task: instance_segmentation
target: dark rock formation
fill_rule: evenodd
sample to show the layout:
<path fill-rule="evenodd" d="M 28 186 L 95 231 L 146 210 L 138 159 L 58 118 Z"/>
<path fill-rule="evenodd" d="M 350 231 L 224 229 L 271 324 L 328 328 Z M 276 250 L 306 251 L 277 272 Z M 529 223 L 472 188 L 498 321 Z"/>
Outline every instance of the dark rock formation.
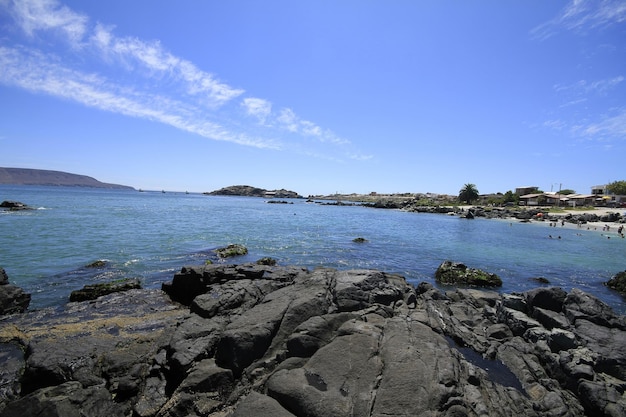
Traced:
<path fill-rule="evenodd" d="M 24 292 L 22 288 L 9 283 L 8 275 L 4 269 L 0 267 L 0 316 L 24 312 L 27 309 L 31 299 L 31 295 Z"/>
<path fill-rule="evenodd" d="M 0 208 L 9 209 L 7 210 L 13 211 L 28 210 L 32 210 L 32 208 L 23 203 L 15 201 L 2 201 L 4 202 L 0 203 Z"/>
<path fill-rule="evenodd" d="M 269 257 L 264 257 L 262 258 L 257 260 L 256 263 L 259 265 L 275 266 L 277 264 L 277 260 L 275 258 Z"/>
<path fill-rule="evenodd" d="M 128 290 L 141 288 L 141 282 L 137 279 L 124 279 L 106 283 L 92 284 L 85 285 L 82 289 L 73 291 L 70 293 L 70 302 L 76 302 L 94 300 L 102 296 L 117 292 L 127 291 Z"/>
<path fill-rule="evenodd" d="M 246 185 L 234 185 L 236 186 L 231 186 L 203 194 L 209 195 L 222 196 L 239 196 L 254 197 L 277 198 L 304 198 L 295 192 L 283 189 L 277 190 L 267 190 Z"/>
<path fill-rule="evenodd" d="M 228 246 L 216 249 L 215 251 L 219 258 L 226 258 L 245 255 L 248 253 L 248 249 L 244 246 L 239 244 L 230 244 Z"/>
<path fill-rule="evenodd" d="M 473 289 L 455 289 L 444 293 L 426 282 L 412 288 L 401 276 L 370 270 L 344 271 L 244 264 L 184 267 L 163 289 L 190 308 L 176 307 L 154 291 L 136 290 L 101 297 L 95 302 L 69 304 L 65 312 L 41 312 L 15 316 L 0 329 L 0 352 L 12 352 L 0 367 L 5 389 L 0 391 L 0 416 L 35 415 L 57 416 L 66 415 L 164 417 L 315 416 L 620 416 L 626 414 L 626 400 L 623 395 L 626 378 L 626 319 L 596 299 L 580 291 L 546 287 L 519 294 L 504 295 Z M 17 362 L 24 371 L 15 371 Z"/>
<path fill-rule="evenodd" d="M 493 287 L 502 285 L 501 279 L 495 274 L 486 272 L 479 269 L 469 268 L 463 263 L 449 261 L 445 261 L 437 268 L 435 275 L 436 280 L 441 283 L 446 285 L 453 284 L 463 284 L 468 285 Z"/>
<path fill-rule="evenodd" d="M 103 260 L 98 260 L 84 266 L 87 268 L 103 268 L 107 266 L 107 261 Z"/>
<path fill-rule="evenodd" d="M 608 287 L 626 295 L 626 271 L 622 271 L 611 277 L 611 278 L 606 284 Z"/>
<path fill-rule="evenodd" d="M 268 200 L 267 203 L 274 204 L 293 204 L 295 203 L 283 200 Z"/>

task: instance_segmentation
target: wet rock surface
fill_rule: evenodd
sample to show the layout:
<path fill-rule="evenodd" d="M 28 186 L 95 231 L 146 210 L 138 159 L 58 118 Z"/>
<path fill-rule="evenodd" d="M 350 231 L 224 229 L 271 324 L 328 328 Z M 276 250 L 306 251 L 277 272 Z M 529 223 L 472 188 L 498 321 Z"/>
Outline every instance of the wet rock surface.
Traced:
<path fill-rule="evenodd" d="M 297 267 L 222 264 L 185 267 L 164 288 L 168 295 L 156 290 L 135 290 L 103 296 L 94 301 L 68 304 L 65 309 L 29 312 L 0 321 L 0 416 L 34 415 L 63 416 L 307 416 L 618 416 L 626 415 L 626 320 L 600 301 L 580 291 L 546 287 L 518 294 L 502 294 L 470 288 L 443 291 L 425 282 L 413 288 L 400 276 L 372 270 L 339 271 L 322 267 L 311 271 Z"/>
<path fill-rule="evenodd" d="M 82 289 L 78 290 L 72 291 L 70 295 L 70 302 L 76 302 L 94 300 L 102 296 L 118 292 L 127 291 L 133 289 L 137 289 L 141 288 L 141 282 L 137 279 L 125 279 L 106 283 L 93 284 L 85 285 Z"/>

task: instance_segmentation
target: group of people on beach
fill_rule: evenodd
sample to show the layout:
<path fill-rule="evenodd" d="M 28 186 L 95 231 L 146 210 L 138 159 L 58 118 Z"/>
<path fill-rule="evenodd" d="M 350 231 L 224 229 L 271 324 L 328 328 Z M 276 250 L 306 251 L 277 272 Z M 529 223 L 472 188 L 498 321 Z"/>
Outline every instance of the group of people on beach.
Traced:
<path fill-rule="evenodd" d="M 617 230 L 618 235 L 622 238 L 625 238 L 624 230 L 624 226 L 620 224 L 620 225 Z M 602 230 L 605 231 L 610 231 L 611 229 L 612 228 L 608 225 L 605 225 Z M 606 237 L 609 239 L 612 237 L 608 236 Z M 601 235 L 604 236 L 604 234 Z"/>
<path fill-rule="evenodd" d="M 624 231 L 624 225 L 620 224 L 617 230 L 618 235 L 623 238 L 625 238 Z M 605 231 L 609 231 L 611 230 L 611 226 L 607 224 L 607 225 L 604 226 L 602 230 Z"/>
<path fill-rule="evenodd" d="M 621 223 L 617 229 L 617 234 L 622 238 L 626 238 L 626 234 L 624 232 L 624 225 Z M 606 224 L 602 227 L 602 231 L 607 231 L 605 232 L 611 231 L 611 225 Z M 559 222 L 550 222 L 549 227 L 557 227 Z M 583 222 L 578 220 L 577 225 L 578 229 L 583 227 Z M 565 224 L 565 220 L 560 221 L 562 228 Z M 552 235 L 547 236 L 551 239 L 554 238 Z M 587 230 L 592 230 L 588 225 Z M 612 237 L 607 235 L 607 239 L 609 239 Z M 556 239 L 561 239 L 560 235 Z M 597 227 L 594 227 L 594 230 L 597 230 Z M 606 236 L 603 233 L 602 236 Z M 576 234 L 579 235 L 581 234 Z"/>
<path fill-rule="evenodd" d="M 552 227 L 557 227 L 558 222 L 550 222 L 549 226 Z M 561 227 L 563 227 L 565 225 L 565 221 L 563 220 L 561 220 Z"/>

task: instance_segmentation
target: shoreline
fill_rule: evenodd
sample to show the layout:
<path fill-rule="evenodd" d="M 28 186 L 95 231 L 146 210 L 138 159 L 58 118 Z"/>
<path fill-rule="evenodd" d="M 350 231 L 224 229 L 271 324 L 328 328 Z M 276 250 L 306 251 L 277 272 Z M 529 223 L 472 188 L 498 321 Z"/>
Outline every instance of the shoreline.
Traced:
<path fill-rule="evenodd" d="M 584 210 L 568 210 L 556 213 L 544 212 L 539 207 L 531 209 L 545 214 L 540 217 L 533 216 L 527 220 L 517 218 L 513 216 L 502 216 L 486 217 L 486 218 L 506 221 L 510 221 L 514 220 L 518 223 L 522 223 L 531 222 L 535 224 L 540 224 L 557 229 L 562 228 L 572 230 L 579 230 L 584 231 L 597 232 L 610 238 L 624 238 L 626 235 L 626 230 L 622 231 L 622 234 L 618 233 L 620 226 L 626 229 L 626 224 L 624 221 L 626 218 L 626 210 L 622 209 L 603 208 L 599 208 Z M 578 224 L 567 220 L 570 216 L 577 216 L 594 215 L 600 218 L 604 216 L 619 214 L 619 221 L 587 221 L 579 226 Z M 475 209 L 486 210 L 483 206 L 464 205 L 456 207 L 464 213 L 471 209 Z"/>

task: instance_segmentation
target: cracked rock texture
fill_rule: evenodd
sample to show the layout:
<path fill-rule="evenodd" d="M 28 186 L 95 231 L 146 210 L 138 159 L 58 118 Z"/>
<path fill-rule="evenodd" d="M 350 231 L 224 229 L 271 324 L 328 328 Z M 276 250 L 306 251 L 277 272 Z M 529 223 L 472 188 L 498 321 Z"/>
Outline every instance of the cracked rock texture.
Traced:
<path fill-rule="evenodd" d="M 425 282 L 413 288 L 400 276 L 372 270 L 339 271 L 322 267 L 311 271 L 297 267 L 222 264 L 186 267 L 159 291 L 135 290 L 101 297 L 94 301 L 68 304 L 62 311 L 47 310 L 11 316 L 0 322 L 0 416 L 128 416 L 147 417 L 210 416 L 307 416 L 626 416 L 626 321 L 600 301 L 580 291 L 566 292 L 558 288 L 542 288 L 518 294 L 505 294 L 468 288 L 442 291 Z"/>

